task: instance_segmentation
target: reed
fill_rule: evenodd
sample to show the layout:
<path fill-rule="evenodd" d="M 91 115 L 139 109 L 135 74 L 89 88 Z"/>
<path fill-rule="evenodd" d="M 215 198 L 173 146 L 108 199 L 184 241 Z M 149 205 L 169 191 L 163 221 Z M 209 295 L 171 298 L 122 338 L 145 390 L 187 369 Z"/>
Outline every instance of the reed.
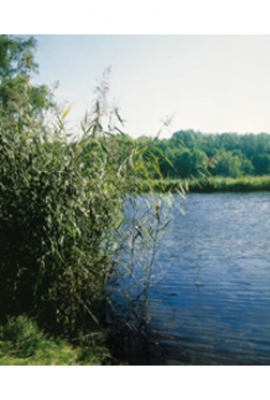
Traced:
<path fill-rule="evenodd" d="M 226 192 L 243 192 L 266 191 L 270 191 L 270 176 L 248 176 L 246 177 L 237 178 L 221 177 L 211 177 L 194 179 L 178 180 L 180 179 L 171 180 L 167 179 L 161 180 L 156 180 L 151 183 L 157 192 L 171 192 L 175 193 L 184 188 L 186 192 L 195 193 L 203 193 Z M 141 180 L 140 183 L 141 192 L 147 192 L 149 189 L 149 182 Z"/>
<path fill-rule="evenodd" d="M 140 147 L 135 142 L 127 148 L 123 144 L 123 133 L 117 134 L 104 124 L 103 100 L 99 96 L 91 114 L 87 114 L 81 125 L 81 132 L 77 136 L 68 134 L 64 122 L 66 110 L 51 128 L 24 110 L 19 127 L 10 115 L 11 125 L 0 126 L 0 196 L 1 200 L 0 215 L 0 277 L 0 320 L 5 324 L 7 316 L 16 317 L 22 315 L 34 318 L 42 329 L 66 338 L 82 337 L 105 322 L 105 310 L 108 300 L 107 283 L 113 274 L 120 281 L 123 275 L 133 277 L 134 267 L 139 260 L 144 272 L 144 280 L 133 281 L 131 286 L 137 285 L 139 292 L 151 278 L 153 261 L 157 250 L 157 242 L 170 220 L 169 215 L 164 214 L 162 205 L 167 201 L 164 196 L 156 196 L 151 176 L 147 177 L 147 167 Z M 144 169 L 150 195 L 141 199 L 145 206 L 145 211 L 141 216 L 133 194 L 140 194 L 140 186 L 136 177 L 138 169 Z M 121 227 L 125 219 L 125 208 L 128 203 L 133 209 L 133 217 L 125 231 Z M 125 247 L 125 272 L 114 267 L 118 262 Z M 129 287 L 122 286 L 122 296 L 129 299 Z"/>
<path fill-rule="evenodd" d="M 147 297 L 145 288 L 149 288 L 158 241 L 170 220 L 163 207 L 169 196 L 156 195 L 152 180 L 153 171 L 161 177 L 158 159 L 148 160 L 143 156 L 149 152 L 149 142 L 145 145 L 132 140 L 126 140 L 128 136 L 121 131 L 123 122 L 116 108 L 109 109 L 107 99 L 109 86 L 105 76 L 97 88 L 92 111 L 86 114 L 79 131 L 71 132 L 66 128 L 65 119 L 71 107 L 61 110 L 55 103 L 49 89 L 45 86 L 35 86 L 31 84 L 31 72 L 37 71 L 32 52 L 35 46 L 34 38 L 26 40 L 0 36 L 0 47 L 3 54 L 0 75 L 0 222 L 0 323 L 4 326 L 9 322 L 9 318 L 15 318 L 12 330 L 16 330 L 22 315 L 34 320 L 42 330 L 69 340 L 83 342 L 90 332 L 100 329 L 106 318 L 106 305 L 111 305 L 107 289 L 108 279 L 112 287 L 112 275 L 119 281 L 128 275 L 142 297 Z M 140 213 L 136 195 L 142 193 L 137 176 L 143 176 L 148 182 L 148 195 L 140 198 L 144 212 Z M 144 279 L 134 279 L 134 269 L 139 261 L 142 269 Z M 121 295 L 129 300 L 129 309 L 133 309 L 128 286 L 122 286 Z M 128 204 L 132 209 L 132 219 L 125 226 L 125 208 Z M 124 248 L 124 270 L 119 268 Z"/>

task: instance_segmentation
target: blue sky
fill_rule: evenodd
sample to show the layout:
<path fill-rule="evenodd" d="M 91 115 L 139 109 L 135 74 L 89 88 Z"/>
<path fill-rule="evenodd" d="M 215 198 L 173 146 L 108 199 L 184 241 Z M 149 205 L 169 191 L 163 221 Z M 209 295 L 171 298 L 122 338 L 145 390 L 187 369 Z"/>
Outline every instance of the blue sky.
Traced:
<path fill-rule="evenodd" d="M 51 85 L 57 80 L 61 83 L 55 92 L 57 100 L 66 104 L 73 103 L 69 118 L 73 121 L 80 120 L 87 109 L 91 108 L 94 87 L 106 68 L 111 67 L 110 83 L 111 87 L 110 101 L 118 106 L 122 117 L 126 120 L 125 131 L 135 137 L 142 135 L 152 136 L 156 134 L 166 119 L 172 116 L 172 122 L 169 130 L 163 130 L 163 137 L 168 137 L 177 130 L 190 128 L 204 132 L 237 132 L 241 133 L 252 132 L 270 132 L 270 35 L 35 35 L 38 44 L 36 56 L 40 71 L 37 81 Z"/>

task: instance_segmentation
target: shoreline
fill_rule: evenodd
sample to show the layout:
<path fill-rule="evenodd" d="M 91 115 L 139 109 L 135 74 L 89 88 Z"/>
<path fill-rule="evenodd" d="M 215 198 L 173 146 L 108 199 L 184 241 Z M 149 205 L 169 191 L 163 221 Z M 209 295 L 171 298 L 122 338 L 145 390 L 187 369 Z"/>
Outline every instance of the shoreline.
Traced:
<path fill-rule="evenodd" d="M 188 179 L 185 180 L 181 179 L 168 179 L 156 180 L 150 181 L 154 191 L 166 193 L 168 192 L 173 193 L 205 193 L 228 192 L 247 192 L 270 191 L 270 176 L 260 176 L 235 178 L 221 177 L 207 177 Z M 149 184 L 147 181 L 141 180 L 139 186 L 142 192 L 149 192 Z"/>

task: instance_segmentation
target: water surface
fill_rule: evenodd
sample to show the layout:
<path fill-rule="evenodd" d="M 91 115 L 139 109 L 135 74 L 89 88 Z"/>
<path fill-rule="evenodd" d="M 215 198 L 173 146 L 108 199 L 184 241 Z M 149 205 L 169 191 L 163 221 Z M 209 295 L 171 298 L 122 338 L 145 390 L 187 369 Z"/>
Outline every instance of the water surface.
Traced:
<path fill-rule="evenodd" d="M 270 365 L 270 197 L 270 193 L 238 194 L 229 194 L 190 194 L 185 205 L 185 216 L 182 215 L 177 207 L 173 210 L 174 218 L 169 230 L 163 238 L 154 265 L 154 270 L 163 272 L 161 281 L 153 281 L 148 293 L 148 300 L 143 311 L 149 322 L 146 336 L 140 337 L 134 333 L 130 334 L 120 346 L 131 364 L 169 365 L 180 364 L 189 365 Z"/>

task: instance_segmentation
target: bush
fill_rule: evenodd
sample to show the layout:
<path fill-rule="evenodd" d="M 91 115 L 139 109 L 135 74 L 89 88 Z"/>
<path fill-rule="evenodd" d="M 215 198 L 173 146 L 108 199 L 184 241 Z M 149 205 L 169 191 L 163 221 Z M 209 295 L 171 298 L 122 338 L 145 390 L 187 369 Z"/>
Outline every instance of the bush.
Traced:
<path fill-rule="evenodd" d="M 39 126 L 24 127 L 17 132 L 2 130 L 0 141 L 0 217 L 1 221 L 0 232 L 1 243 L 0 252 L 0 270 L 1 274 L 0 295 L 2 317 L 24 313 L 36 316 L 42 324 L 63 332 L 74 332 L 80 328 L 90 319 L 98 323 L 98 307 L 101 303 L 104 287 L 109 270 L 111 251 L 113 240 L 112 230 L 120 215 L 127 183 L 131 189 L 132 185 L 128 180 L 129 170 L 125 162 L 118 163 L 118 140 L 104 134 L 96 117 L 84 127 L 85 135 L 76 142 L 68 142 L 62 133 L 60 125 L 53 138 Z"/>

